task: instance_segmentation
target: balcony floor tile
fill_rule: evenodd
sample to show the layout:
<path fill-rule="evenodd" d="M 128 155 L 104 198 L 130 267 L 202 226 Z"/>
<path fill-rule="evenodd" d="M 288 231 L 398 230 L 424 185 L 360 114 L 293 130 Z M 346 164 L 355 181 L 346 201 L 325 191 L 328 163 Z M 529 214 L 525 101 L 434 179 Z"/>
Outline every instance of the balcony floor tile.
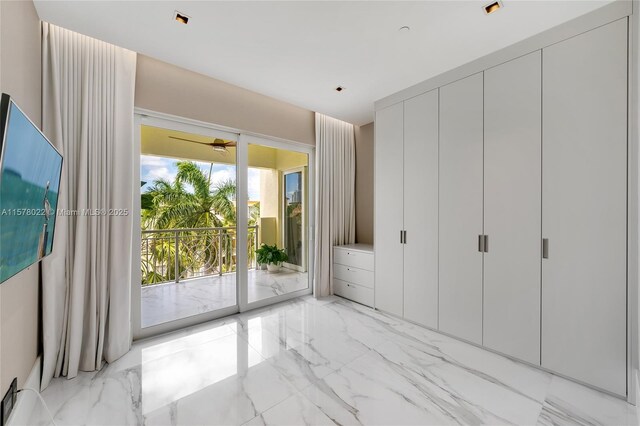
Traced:
<path fill-rule="evenodd" d="M 236 305 L 236 273 L 230 273 L 219 276 L 210 276 L 185 280 L 178 283 L 166 283 L 143 287 L 141 293 L 141 319 L 143 328 Z M 285 269 L 278 273 L 271 273 L 261 270 L 248 270 L 248 294 L 249 302 L 260 300 L 308 288 L 308 274 Z"/>

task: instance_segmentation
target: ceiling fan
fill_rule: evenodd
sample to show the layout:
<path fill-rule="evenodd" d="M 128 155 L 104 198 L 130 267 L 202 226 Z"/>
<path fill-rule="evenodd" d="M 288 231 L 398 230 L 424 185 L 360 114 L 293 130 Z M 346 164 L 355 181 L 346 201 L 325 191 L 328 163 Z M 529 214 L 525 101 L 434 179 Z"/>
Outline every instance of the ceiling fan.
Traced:
<path fill-rule="evenodd" d="M 205 145 L 212 147 L 214 151 L 219 152 L 224 152 L 224 153 L 228 152 L 227 148 L 236 146 L 236 141 L 226 141 L 220 138 L 216 138 L 211 142 L 204 142 L 173 136 L 169 136 L 169 138 L 198 144 Z"/>

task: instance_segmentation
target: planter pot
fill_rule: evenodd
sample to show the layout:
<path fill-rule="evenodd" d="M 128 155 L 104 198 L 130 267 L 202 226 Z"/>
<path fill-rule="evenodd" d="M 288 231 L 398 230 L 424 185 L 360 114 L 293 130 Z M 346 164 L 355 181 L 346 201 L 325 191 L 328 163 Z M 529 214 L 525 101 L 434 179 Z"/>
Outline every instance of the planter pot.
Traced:
<path fill-rule="evenodd" d="M 268 264 L 267 266 L 267 270 L 271 273 L 275 273 L 280 272 L 281 268 L 281 264 Z"/>

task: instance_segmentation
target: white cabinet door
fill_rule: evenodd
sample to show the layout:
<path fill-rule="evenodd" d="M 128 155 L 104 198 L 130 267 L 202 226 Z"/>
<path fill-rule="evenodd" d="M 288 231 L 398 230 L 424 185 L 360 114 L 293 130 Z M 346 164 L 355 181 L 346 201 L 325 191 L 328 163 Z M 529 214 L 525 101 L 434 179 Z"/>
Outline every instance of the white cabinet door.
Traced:
<path fill-rule="evenodd" d="M 479 73 L 440 88 L 439 201 L 439 330 L 476 343 L 482 343 L 482 254 L 478 249 L 478 236 L 483 232 L 483 76 Z"/>
<path fill-rule="evenodd" d="M 403 312 L 403 246 L 401 242 L 401 231 L 403 227 L 403 104 L 400 103 L 376 112 L 375 129 L 375 150 L 374 219 L 375 224 L 374 241 L 375 271 L 375 307 L 381 310 L 401 316 Z"/>
<path fill-rule="evenodd" d="M 485 136 L 484 144 L 484 232 L 489 239 L 484 257 L 483 345 L 534 364 L 540 364 L 541 213 L 541 52 L 538 51 L 484 71 Z"/>
<path fill-rule="evenodd" d="M 615 22 L 543 49 L 543 212 L 542 221 L 543 237 L 549 239 L 548 259 L 542 260 L 542 366 L 620 395 L 626 394 L 626 269 L 627 115 L 627 18 Z"/>
<path fill-rule="evenodd" d="M 438 313 L 438 90 L 432 91 L 405 101 L 404 106 L 404 228 L 406 232 L 406 240 L 404 248 L 404 318 L 437 329 Z"/>

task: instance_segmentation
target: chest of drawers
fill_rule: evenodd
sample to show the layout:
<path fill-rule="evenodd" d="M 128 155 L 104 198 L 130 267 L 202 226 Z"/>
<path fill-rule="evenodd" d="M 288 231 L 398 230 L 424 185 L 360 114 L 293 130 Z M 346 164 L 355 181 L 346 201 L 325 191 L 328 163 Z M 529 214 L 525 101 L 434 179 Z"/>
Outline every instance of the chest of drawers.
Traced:
<path fill-rule="evenodd" d="M 343 297 L 370 307 L 374 307 L 374 263 L 373 246 L 364 244 L 352 244 L 350 245 L 334 246 L 333 280 L 334 284 L 334 294 Z"/>

